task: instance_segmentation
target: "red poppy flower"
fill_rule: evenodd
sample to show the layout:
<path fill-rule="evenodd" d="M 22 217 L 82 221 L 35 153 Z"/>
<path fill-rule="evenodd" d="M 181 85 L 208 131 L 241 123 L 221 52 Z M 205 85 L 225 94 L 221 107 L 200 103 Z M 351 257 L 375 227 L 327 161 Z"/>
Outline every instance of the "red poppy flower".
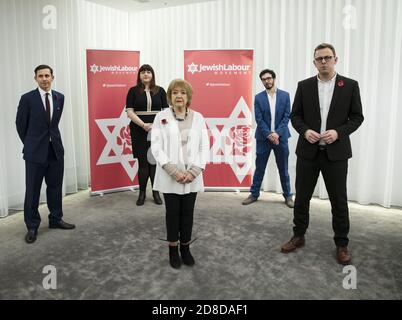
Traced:
<path fill-rule="evenodd" d="M 339 80 L 337 85 L 339 86 L 337 87 L 343 87 L 344 85 L 344 84 L 343 80 Z"/>

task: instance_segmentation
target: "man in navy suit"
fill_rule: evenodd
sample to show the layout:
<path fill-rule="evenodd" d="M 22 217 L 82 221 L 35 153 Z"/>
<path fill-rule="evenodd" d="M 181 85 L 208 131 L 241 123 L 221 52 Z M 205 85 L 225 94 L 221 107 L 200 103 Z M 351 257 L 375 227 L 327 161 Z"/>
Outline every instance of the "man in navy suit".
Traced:
<path fill-rule="evenodd" d="M 293 203 L 288 170 L 288 158 L 289 154 L 288 141 L 290 134 L 288 127 L 290 108 L 290 100 L 289 93 L 276 88 L 275 84 L 276 78 L 275 72 L 266 68 L 260 74 L 260 78 L 263 84 L 266 89 L 255 96 L 254 106 L 255 116 L 257 127 L 255 134 L 257 144 L 256 159 L 256 167 L 253 179 L 253 183 L 250 190 L 251 194 L 241 204 L 246 205 L 256 202 L 260 194 L 260 190 L 266 167 L 271 151 L 274 151 L 276 162 L 280 177 L 285 202 L 288 207 L 293 208 Z"/>
<path fill-rule="evenodd" d="M 51 89 L 51 85 L 54 78 L 52 68 L 46 65 L 41 65 L 35 68 L 35 80 L 38 84 L 38 88 L 23 95 L 20 100 L 16 118 L 16 123 L 18 134 L 24 146 L 23 151 L 26 170 L 26 189 L 24 205 L 24 220 L 28 230 L 25 240 L 28 244 L 36 241 L 37 234 L 41 219 L 38 209 L 41 187 L 44 177 L 47 186 L 46 193 L 49 212 L 49 228 L 74 229 L 74 225 L 62 221 L 62 187 L 64 168 L 64 150 L 58 125 L 62 114 L 64 102 L 64 95 Z"/>
<path fill-rule="evenodd" d="M 334 70 L 338 60 L 335 49 L 331 44 L 323 43 L 315 48 L 313 62 L 318 71 L 318 75 L 299 82 L 295 96 L 291 116 L 292 125 L 300 135 L 298 141 L 296 149 L 297 158 L 296 171 L 296 196 L 294 210 L 294 220 L 293 237 L 280 248 L 283 253 L 291 252 L 305 245 L 305 236 L 309 223 L 309 215 L 310 201 L 320 172 L 322 173 L 331 204 L 332 222 L 337 259 L 339 263 L 344 265 L 351 263 L 351 255 L 348 248 L 349 216 L 347 194 L 347 183 L 348 159 L 352 157 L 352 150 L 349 135 L 359 128 L 364 119 L 358 82 L 340 75 Z"/>

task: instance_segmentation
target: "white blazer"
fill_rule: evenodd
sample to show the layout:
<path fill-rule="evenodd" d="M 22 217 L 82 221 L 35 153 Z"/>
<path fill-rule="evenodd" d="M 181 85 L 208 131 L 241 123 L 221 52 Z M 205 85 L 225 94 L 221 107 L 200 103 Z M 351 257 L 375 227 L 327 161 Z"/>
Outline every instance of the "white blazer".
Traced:
<path fill-rule="evenodd" d="M 187 194 L 191 192 L 198 192 L 204 190 L 203 178 L 201 173 L 190 183 L 183 184 L 179 183 L 162 168 L 166 164 L 170 162 L 177 165 L 179 169 L 186 171 L 185 165 L 183 159 L 183 150 L 181 140 L 181 136 L 177 122 L 172 113 L 171 109 L 167 108 L 156 115 L 153 124 L 151 134 L 151 151 L 157 163 L 156 172 L 153 187 L 154 190 L 164 193 Z M 194 113 L 192 124 L 188 137 L 187 148 L 187 169 L 194 165 L 205 170 L 206 163 L 209 157 L 209 139 L 206 124 L 204 118 L 200 113 L 193 111 Z"/>

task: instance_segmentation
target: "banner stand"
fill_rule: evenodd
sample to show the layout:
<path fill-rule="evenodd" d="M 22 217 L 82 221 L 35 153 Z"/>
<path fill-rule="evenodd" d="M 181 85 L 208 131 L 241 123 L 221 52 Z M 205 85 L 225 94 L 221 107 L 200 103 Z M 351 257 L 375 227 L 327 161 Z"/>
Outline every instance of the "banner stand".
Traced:
<path fill-rule="evenodd" d="M 210 137 L 210 156 L 204 174 L 204 180 L 205 190 L 212 191 L 226 191 L 249 190 L 252 182 L 253 150 L 252 122 L 253 66 L 253 49 L 239 49 L 219 50 L 207 49 L 205 50 L 184 50 L 184 78 L 193 86 L 193 94 L 191 108 L 199 112 L 204 116 Z"/>
<path fill-rule="evenodd" d="M 139 186 L 134 186 L 136 187 L 131 186 L 127 186 L 127 187 L 112 189 L 108 190 L 96 191 L 97 192 L 90 191 L 90 196 L 103 196 L 107 194 L 119 192 L 124 192 L 128 191 L 137 192 L 135 191 L 139 190 Z"/>
<path fill-rule="evenodd" d="M 244 187 L 236 188 L 230 187 L 232 188 L 224 187 L 205 187 L 205 192 L 242 192 L 249 191 L 250 189 L 250 187 Z"/>
<path fill-rule="evenodd" d="M 133 157 L 130 129 L 129 125 L 131 121 L 127 116 L 125 109 L 126 97 L 129 89 L 135 85 L 139 67 L 140 57 L 140 51 L 110 50 L 98 50 L 86 49 L 87 67 L 89 137 L 90 155 L 91 195 L 102 195 L 106 193 L 133 190 L 138 184 L 137 174 L 138 170 L 138 160 Z"/>

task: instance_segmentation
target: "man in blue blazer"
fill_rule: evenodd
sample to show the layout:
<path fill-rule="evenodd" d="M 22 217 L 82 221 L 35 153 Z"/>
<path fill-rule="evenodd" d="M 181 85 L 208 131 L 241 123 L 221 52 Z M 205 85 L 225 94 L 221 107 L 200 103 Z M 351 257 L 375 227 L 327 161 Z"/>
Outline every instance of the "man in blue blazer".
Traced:
<path fill-rule="evenodd" d="M 58 125 L 62 114 L 64 102 L 64 95 L 51 89 L 51 85 L 54 78 L 52 68 L 46 65 L 41 65 L 35 68 L 35 80 L 38 84 L 38 88 L 23 95 L 20 100 L 16 118 L 16 123 L 18 134 L 24 146 L 23 151 L 26 170 L 26 189 L 24 205 L 24 220 L 28 230 L 25 240 L 28 244 L 36 241 L 37 234 L 41 219 L 38 209 L 41 187 L 44 177 L 47 186 L 46 193 L 49 212 L 49 228 L 74 229 L 74 225 L 62 221 L 62 186 L 64 170 L 64 150 Z"/>
<path fill-rule="evenodd" d="M 260 194 L 260 190 L 266 167 L 271 151 L 274 151 L 276 162 L 280 177 L 285 202 L 288 207 L 293 208 L 293 203 L 290 185 L 290 178 L 288 172 L 288 158 L 289 154 L 288 141 L 290 134 L 288 127 L 290 108 L 290 100 L 289 93 L 278 89 L 275 87 L 276 76 L 275 72 L 266 68 L 260 74 L 260 78 L 263 84 L 266 89 L 255 96 L 254 107 L 257 126 L 255 136 L 257 144 L 256 159 L 256 167 L 253 179 L 253 183 L 250 190 L 251 194 L 241 204 L 246 205 L 256 202 Z"/>

